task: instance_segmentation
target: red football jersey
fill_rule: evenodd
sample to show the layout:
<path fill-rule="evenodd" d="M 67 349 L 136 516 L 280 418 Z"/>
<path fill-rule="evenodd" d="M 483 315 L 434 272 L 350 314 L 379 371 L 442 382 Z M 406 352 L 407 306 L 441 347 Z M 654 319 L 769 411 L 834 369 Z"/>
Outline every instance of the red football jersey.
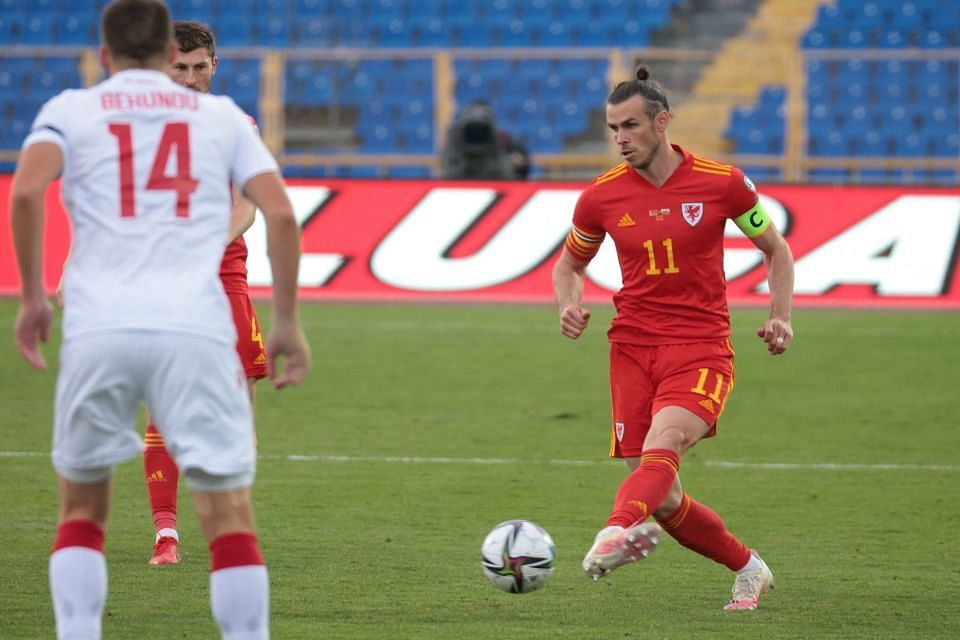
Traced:
<path fill-rule="evenodd" d="M 601 175 L 581 194 L 574 212 L 573 228 L 567 238 L 566 248 L 575 256 L 588 261 L 595 255 L 606 233 L 611 235 L 617 250 L 624 285 L 614 297 L 617 314 L 608 333 L 610 341 L 646 345 L 700 342 L 728 337 L 730 333 L 723 262 L 723 236 L 727 219 L 739 217 L 757 203 L 757 195 L 752 184 L 738 168 L 692 155 L 674 144 L 674 149 L 684 155 L 681 164 L 660 188 L 655 187 L 625 162 Z"/>
<path fill-rule="evenodd" d="M 248 250 L 242 235 L 226 247 L 220 270 L 220 276 L 226 293 L 234 293 L 247 294 L 249 290 L 247 280 L 247 271 L 246 262 L 248 255 Z M 255 120 L 251 115 L 245 114 L 255 133 L 259 134 L 259 130 Z"/>
<path fill-rule="evenodd" d="M 247 272 L 246 261 L 249 252 L 242 235 L 226 247 L 220 270 L 220 276 L 224 289 L 228 293 L 248 293 Z"/>

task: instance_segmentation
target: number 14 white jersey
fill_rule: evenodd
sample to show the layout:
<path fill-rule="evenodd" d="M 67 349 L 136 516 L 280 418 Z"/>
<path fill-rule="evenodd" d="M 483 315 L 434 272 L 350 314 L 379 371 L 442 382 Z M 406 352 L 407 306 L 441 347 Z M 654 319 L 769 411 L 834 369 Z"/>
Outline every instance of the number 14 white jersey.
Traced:
<path fill-rule="evenodd" d="M 62 197 L 73 226 L 73 241 L 64 279 L 64 338 L 90 332 L 134 329 L 188 331 L 235 343 L 235 331 L 218 273 L 228 234 L 231 211 L 231 182 L 240 186 L 259 173 L 279 170 L 276 162 L 249 124 L 249 119 L 229 98 L 204 94 L 183 88 L 158 71 L 128 69 L 87 90 L 66 90 L 43 105 L 23 146 L 42 141 L 58 143 L 63 153 Z"/>

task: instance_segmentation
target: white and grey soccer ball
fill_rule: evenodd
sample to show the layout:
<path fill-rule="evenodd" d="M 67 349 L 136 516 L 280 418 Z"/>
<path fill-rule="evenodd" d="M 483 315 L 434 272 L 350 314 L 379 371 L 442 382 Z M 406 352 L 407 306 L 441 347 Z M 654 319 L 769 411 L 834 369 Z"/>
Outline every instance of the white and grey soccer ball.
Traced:
<path fill-rule="evenodd" d="M 509 520 L 496 525 L 486 537 L 481 548 L 483 572 L 495 587 L 510 593 L 528 593 L 542 587 L 554 573 L 557 554 L 554 542 L 549 534 L 542 528 L 529 520 Z"/>

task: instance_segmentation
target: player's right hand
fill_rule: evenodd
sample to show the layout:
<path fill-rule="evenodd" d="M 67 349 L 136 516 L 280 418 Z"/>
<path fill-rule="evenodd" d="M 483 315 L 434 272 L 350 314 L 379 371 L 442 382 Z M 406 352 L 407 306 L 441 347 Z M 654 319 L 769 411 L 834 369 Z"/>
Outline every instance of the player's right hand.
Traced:
<path fill-rule="evenodd" d="M 560 313 L 560 325 L 563 335 L 572 339 L 578 339 L 586 329 L 588 325 L 590 317 L 590 312 L 586 309 L 578 305 L 572 305 L 562 309 Z"/>
<path fill-rule="evenodd" d="M 48 339 L 50 327 L 52 320 L 52 309 L 49 301 L 45 298 L 32 302 L 22 301 L 18 311 L 14 326 L 14 332 L 16 345 L 21 354 L 32 367 L 44 372 L 47 368 L 47 364 L 39 348 L 39 342 L 46 343 Z"/>
<path fill-rule="evenodd" d="M 299 385 L 306 377 L 311 367 L 311 357 L 309 345 L 298 322 L 289 324 L 276 324 L 272 327 L 265 346 L 267 354 L 267 373 L 275 389 L 279 389 L 289 385 Z M 282 371 L 279 367 L 281 356 L 284 360 Z"/>

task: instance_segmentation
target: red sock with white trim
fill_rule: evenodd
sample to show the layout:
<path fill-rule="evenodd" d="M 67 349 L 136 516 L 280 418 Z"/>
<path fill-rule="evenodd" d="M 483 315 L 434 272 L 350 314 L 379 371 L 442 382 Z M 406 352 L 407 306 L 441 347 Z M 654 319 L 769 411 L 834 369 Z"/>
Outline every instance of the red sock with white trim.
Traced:
<path fill-rule="evenodd" d="M 211 560 L 210 595 L 213 617 L 220 629 L 223 640 L 266 640 L 269 636 L 269 593 L 268 576 L 255 534 L 251 532 L 236 532 L 219 536 L 210 543 Z"/>
<path fill-rule="evenodd" d="M 62 522 L 58 527 L 49 562 L 49 578 L 58 638 L 100 638 L 102 618 L 107 592 L 107 573 L 103 547 L 105 535 L 103 529 L 93 521 L 77 519 Z"/>
<path fill-rule="evenodd" d="M 674 451 L 663 449 L 650 449 L 642 452 L 639 466 L 630 473 L 620 486 L 615 497 L 614 507 L 607 521 L 607 526 L 618 525 L 626 528 L 643 521 L 654 512 L 666 496 L 673 484 L 679 469 L 679 456 Z"/>
<path fill-rule="evenodd" d="M 745 566 L 751 558 L 751 551 L 727 529 L 722 519 L 714 510 L 694 500 L 685 494 L 678 509 L 665 518 L 657 520 L 664 530 L 682 545 L 736 572 Z"/>
<path fill-rule="evenodd" d="M 165 447 L 164 440 L 154 425 L 148 424 L 144 435 L 145 447 L 143 458 L 147 490 L 152 514 L 158 536 L 168 536 L 179 539 L 176 529 L 177 511 L 177 497 L 179 472 L 175 462 Z"/>

